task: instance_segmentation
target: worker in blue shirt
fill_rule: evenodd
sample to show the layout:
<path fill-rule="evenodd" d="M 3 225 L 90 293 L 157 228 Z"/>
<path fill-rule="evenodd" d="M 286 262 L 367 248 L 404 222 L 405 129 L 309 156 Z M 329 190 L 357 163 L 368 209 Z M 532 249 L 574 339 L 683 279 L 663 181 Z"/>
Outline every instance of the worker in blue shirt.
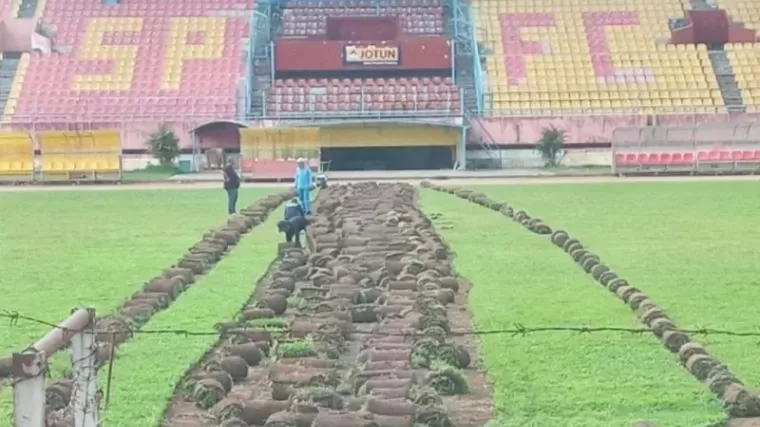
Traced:
<path fill-rule="evenodd" d="M 311 214 L 310 197 L 310 192 L 313 180 L 313 177 L 311 169 L 306 163 L 305 159 L 299 158 L 297 161 L 297 167 L 295 175 L 295 187 L 302 207 L 306 214 Z"/>

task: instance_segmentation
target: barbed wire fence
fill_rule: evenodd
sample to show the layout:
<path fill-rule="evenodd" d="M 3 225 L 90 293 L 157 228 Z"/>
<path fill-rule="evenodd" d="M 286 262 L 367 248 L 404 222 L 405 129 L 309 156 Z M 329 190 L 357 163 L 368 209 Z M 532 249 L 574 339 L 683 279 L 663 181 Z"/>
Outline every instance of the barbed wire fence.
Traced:
<path fill-rule="evenodd" d="M 644 327 L 594 326 L 555 325 L 549 326 L 528 326 L 518 323 L 513 323 L 511 327 L 485 330 L 451 330 L 450 336 L 470 336 L 501 335 L 524 336 L 541 333 L 574 333 L 578 334 L 601 333 L 640 334 L 651 333 L 652 329 Z M 107 334 L 152 335 L 158 334 L 190 336 L 220 336 L 220 330 L 159 329 L 137 328 L 126 327 L 128 328 L 110 328 L 103 332 Z M 680 329 L 671 329 L 674 331 L 697 336 L 722 336 L 760 338 L 760 324 L 756 330 L 733 330 L 717 328 L 703 327 Z M 14 311 L 0 310 L 0 319 L 6 319 L 11 328 L 23 321 L 47 326 L 54 328 L 67 330 L 54 323 Z M 394 336 L 413 337 L 422 335 L 415 333 L 389 333 L 366 331 L 351 331 L 355 334 L 361 334 L 383 336 Z M 287 333 L 287 328 L 282 329 Z"/>
<path fill-rule="evenodd" d="M 215 328 L 204 330 L 174 329 L 155 329 L 135 327 L 115 328 L 111 325 L 105 330 L 100 330 L 94 325 L 83 334 L 81 330 L 74 330 L 44 319 L 24 314 L 14 310 L 0 309 L 0 329 L 17 327 L 21 323 L 36 324 L 62 331 L 65 338 L 87 335 L 91 337 L 83 350 L 85 354 L 72 354 L 71 361 L 72 371 L 85 374 L 76 379 L 92 385 L 81 397 L 72 392 L 71 406 L 91 416 L 93 411 L 97 420 L 98 408 L 107 409 L 109 405 L 115 356 L 115 345 L 110 345 L 107 363 L 102 363 L 96 336 L 110 336 L 112 344 L 117 335 L 124 334 L 130 336 L 145 335 L 207 336 L 221 337 L 225 332 Z M 537 334 L 558 333 L 579 335 L 599 333 L 633 335 L 652 334 L 652 329 L 644 327 L 597 326 L 575 325 L 528 326 L 515 322 L 511 327 L 481 330 L 461 330 L 453 329 L 448 335 L 453 337 L 474 336 L 503 335 L 514 337 L 524 337 Z M 760 338 L 760 324 L 756 330 L 735 330 L 705 327 L 672 330 L 694 336 L 722 336 L 740 338 Z M 42 359 L 43 365 L 39 375 L 32 375 L 19 379 L 14 379 L 13 387 L 22 382 L 28 382 L 41 377 L 43 381 L 51 377 L 47 358 L 53 355 L 46 355 Z M 421 336 L 421 332 L 389 333 L 366 331 L 352 331 L 357 335 L 415 337 Z M 97 386 L 98 372 L 102 369 L 107 370 L 102 389 Z M 49 422 L 62 416 L 60 410 L 46 415 Z M 92 369 L 76 369 L 79 364 L 95 363 Z M 276 327 L 277 330 L 287 333 L 289 328 Z M 247 326 L 251 328 L 262 328 L 267 326 Z M 245 323 L 241 323 L 241 327 L 246 327 Z M 68 404 L 65 410 L 70 410 Z"/>

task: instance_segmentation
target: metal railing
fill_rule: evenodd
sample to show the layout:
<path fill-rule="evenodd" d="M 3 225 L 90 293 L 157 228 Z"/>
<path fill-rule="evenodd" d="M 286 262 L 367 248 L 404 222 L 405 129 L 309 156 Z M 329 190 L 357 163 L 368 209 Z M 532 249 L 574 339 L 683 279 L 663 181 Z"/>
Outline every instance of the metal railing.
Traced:
<path fill-rule="evenodd" d="M 134 120 L 166 120 L 178 117 L 206 120 L 227 120 L 235 118 L 236 100 L 234 93 L 228 96 L 202 97 L 185 100 L 170 96 L 152 96 L 138 97 L 134 96 L 92 97 L 83 97 L 65 96 L 45 98 L 11 98 L 17 104 L 16 113 L 9 117 L 11 122 L 29 120 L 66 119 L 74 121 L 81 120 L 111 120 L 120 122 Z"/>
<path fill-rule="evenodd" d="M 588 108 L 543 108 L 537 107 L 513 109 L 485 109 L 483 116 L 488 117 L 555 117 L 578 116 L 642 115 L 677 115 L 681 114 L 698 115 L 707 115 L 726 114 L 726 106 L 707 106 L 701 105 L 689 106 L 630 107 Z"/>
<path fill-rule="evenodd" d="M 690 148 L 707 148 L 719 145 L 748 146 L 760 148 L 760 122 L 756 121 L 713 124 L 703 124 L 695 126 L 649 126 L 618 128 L 612 133 L 612 147 L 616 150 L 620 150 L 662 147 L 672 148 L 680 146 Z"/>
<path fill-rule="evenodd" d="M 467 8 L 468 14 L 468 18 L 471 23 L 471 37 L 473 57 L 473 77 L 475 89 L 477 106 L 477 114 L 482 115 L 485 107 L 484 103 L 484 99 L 487 89 L 482 66 L 482 62 L 475 28 L 476 28 L 473 9 L 471 6 Z"/>

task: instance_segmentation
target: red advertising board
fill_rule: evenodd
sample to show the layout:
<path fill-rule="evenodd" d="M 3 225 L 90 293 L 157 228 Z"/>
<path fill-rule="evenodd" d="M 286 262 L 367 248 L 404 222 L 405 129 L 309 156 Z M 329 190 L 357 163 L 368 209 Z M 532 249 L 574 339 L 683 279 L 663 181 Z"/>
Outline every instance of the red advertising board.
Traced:
<path fill-rule="evenodd" d="M 389 69 L 412 70 L 446 70 L 451 68 L 451 41 L 445 37 L 427 37 L 380 42 L 321 41 L 305 39 L 278 39 L 275 43 L 275 70 L 281 72 L 306 71 L 331 71 Z"/>

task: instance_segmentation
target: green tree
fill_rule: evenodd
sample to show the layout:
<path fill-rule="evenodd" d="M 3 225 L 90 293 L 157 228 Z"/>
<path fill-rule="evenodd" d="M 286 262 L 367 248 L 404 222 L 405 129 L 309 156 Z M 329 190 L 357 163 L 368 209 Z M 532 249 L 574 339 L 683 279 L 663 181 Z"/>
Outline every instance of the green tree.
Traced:
<path fill-rule="evenodd" d="M 563 156 L 563 149 L 566 138 L 566 131 L 558 129 L 554 126 L 543 128 L 540 140 L 537 143 L 536 149 L 540 152 L 545 162 L 545 167 L 555 167 L 559 164 Z"/>
<path fill-rule="evenodd" d="M 170 125 L 166 123 L 161 123 L 157 131 L 151 134 L 147 142 L 152 156 L 159 161 L 162 166 L 171 166 L 180 153 L 179 146 L 179 139 L 174 132 Z"/>

